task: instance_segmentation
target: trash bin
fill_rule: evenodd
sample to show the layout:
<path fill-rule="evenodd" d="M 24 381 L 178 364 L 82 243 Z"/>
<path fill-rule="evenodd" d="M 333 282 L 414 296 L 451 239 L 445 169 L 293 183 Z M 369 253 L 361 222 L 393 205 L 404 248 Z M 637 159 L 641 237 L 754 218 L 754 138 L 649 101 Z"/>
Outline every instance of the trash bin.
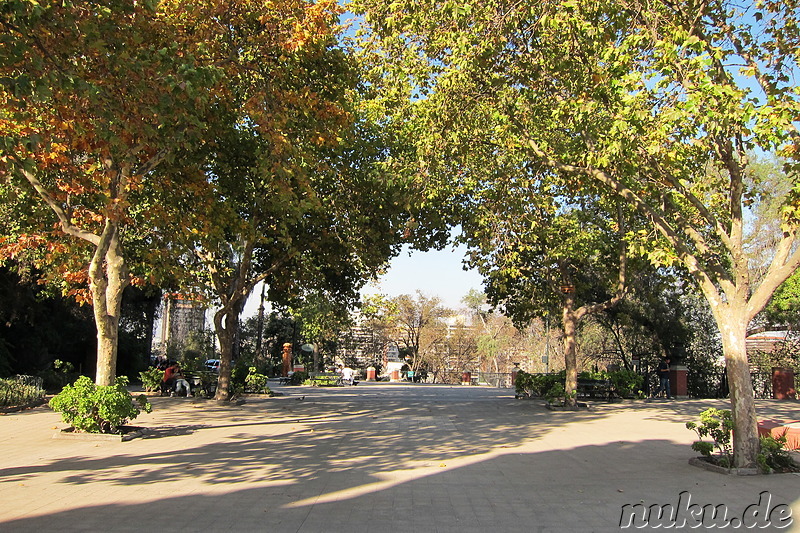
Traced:
<path fill-rule="evenodd" d="M 463 372 L 461 378 L 461 384 L 464 385 L 471 385 L 471 373 L 469 372 Z"/>
<path fill-rule="evenodd" d="M 781 400 L 792 399 L 796 399 L 796 391 L 794 387 L 794 373 L 792 369 L 788 368 L 772 367 L 772 380 L 773 398 Z"/>

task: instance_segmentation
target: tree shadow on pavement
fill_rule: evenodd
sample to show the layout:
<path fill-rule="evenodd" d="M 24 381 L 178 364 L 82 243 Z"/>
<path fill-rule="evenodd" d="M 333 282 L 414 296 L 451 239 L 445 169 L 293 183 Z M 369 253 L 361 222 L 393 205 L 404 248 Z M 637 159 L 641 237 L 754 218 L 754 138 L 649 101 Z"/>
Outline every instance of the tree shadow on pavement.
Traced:
<path fill-rule="evenodd" d="M 688 492 L 697 504 L 727 505 L 729 516 L 740 516 L 747 505 L 758 503 L 760 491 L 770 490 L 773 505 L 789 504 L 797 511 L 796 480 L 786 476 L 730 478 L 696 469 L 684 461 L 670 460 L 686 453 L 685 447 L 662 439 L 620 444 L 614 443 L 528 453 L 496 453 L 457 465 L 441 464 L 418 468 L 410 476 L 381 476 L 381 471 L 358 467 L 336 468 L 307 475 L 309 471 L 290 464 L 285 473 L 293 473 L 293 477 L 269 477 L 244 484 L 232 479 L 228 489 L 160 497 L 134 503 L 117 502 L 100 505 L 76 503 L 73 509 L 3 522 L 2 527 L 10 531 L 82 530 L 137 531 L 150 527 L 159 531 L 201 530 L 206 531 L 334 532 L 399 531 L 419 532 L 538 531 L 618 531 L 623 505 L 677 505 L 680 494 Z M 221 460 L 228 464 L 235 452 L 250 454 L 258 450 L 252 442 L 233 442 L 213 451 L 227 453 Z M 333 458 L 318 458 L 313 466 L 329 467 L 336 464 Z"/>

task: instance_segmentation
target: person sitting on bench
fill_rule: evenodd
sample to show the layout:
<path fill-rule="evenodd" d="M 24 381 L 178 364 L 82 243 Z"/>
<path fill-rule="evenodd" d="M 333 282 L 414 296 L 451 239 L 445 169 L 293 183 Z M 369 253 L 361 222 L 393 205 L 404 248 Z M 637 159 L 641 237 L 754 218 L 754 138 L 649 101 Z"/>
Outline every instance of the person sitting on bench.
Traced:
<path fill-rule="evenodd" d="M 171 396 L 177 393 L 179 396 L 184 390 L 187 397 L 191 397 L 192 395 L 191 389 L 189 383 L 184 378 L 181 372 L 180 366 L 177 362 L 173 362 L 165 371 L 162 381 L 164 391 L 169 391 Z"/>

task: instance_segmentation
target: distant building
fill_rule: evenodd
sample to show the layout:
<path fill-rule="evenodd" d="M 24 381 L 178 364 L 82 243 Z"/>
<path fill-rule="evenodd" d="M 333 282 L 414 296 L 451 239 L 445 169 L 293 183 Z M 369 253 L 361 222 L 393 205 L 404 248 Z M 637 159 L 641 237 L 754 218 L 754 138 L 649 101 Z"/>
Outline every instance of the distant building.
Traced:
<path fill-rule="evenodd" d="M 771 330 L 766 330 L 762 328 L 750 333 L 746 338 L 746 349 L 749 355 L 755 352 L 771 352 L 777 349 L 785 342 L 795 342 L 800 340 L 800 335 L 798 332 L 786 329 L 780 330 L 775 329 Z"/>
<path fill-rule="evenodd" d="M 165 354 L 167 346 L 171 346 L 182 349 L 191 333 L 203 331 L 205 327 L 205 306 L 198 301 L 166 296 L 162 303 L 160 330 L 158 345 L 155 350 L 161 354 Z"/>

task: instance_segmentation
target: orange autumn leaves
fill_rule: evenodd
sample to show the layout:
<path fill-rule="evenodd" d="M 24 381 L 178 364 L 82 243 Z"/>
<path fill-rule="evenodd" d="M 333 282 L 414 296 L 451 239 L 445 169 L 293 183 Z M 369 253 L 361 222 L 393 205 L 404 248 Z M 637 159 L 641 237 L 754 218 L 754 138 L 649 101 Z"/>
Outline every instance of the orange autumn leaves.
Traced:
<path fill-rule="evenodd" d="M 162 219 L 169 211 L 169 205 L 130 205 L 147 197 L 149 187 L 159 191 L 178 186 L 203 190 L 202 184 L 170 184 L 169 173 L 161 173 L 157 185 L 147 173 L 176 151 L 208 142 L 204 137 L 215 120 L 226 113 L 245 114 L 275 146 L 276 153 L 293 151 L 296 140 L 286 133 L 299 121 L 347 122 L 351 118 L 335 101 L 302 85 L 317 74 L 307 72 L 308 59 L 332 44 L 340 9 L 334 1 L 196 1 L 170 0 L 148 3 L 110 0 L 98 2 L 55 3 L 38 7 L 23 3 L 0 18 L 14 48 L 5 48 L 0 61 L 0 77 L 14 82 L 0 84 L 0 181 L 23 188 L 22 171 L 30 172 L 74 227 L 98 236 L 108 219 L 146 233 L 150 214 Z M 70 286 L 85 283 L 87 243 L 67 238 L 53 230 L 54 217 L 42 217 L 35 226 L 6 229 L 0 243 L 0 256 L 19 257 L 23 249 L 44 251 L 32 255 L 44 269 L 51 260 L 50 271 Z M 321 128 L 306 140 L 316 146 L 335 142 L 334 128 Z M 47 250 L 58 242 L 59 254 Z M 63 270 L 68 263 L 77 270 Z"/>

